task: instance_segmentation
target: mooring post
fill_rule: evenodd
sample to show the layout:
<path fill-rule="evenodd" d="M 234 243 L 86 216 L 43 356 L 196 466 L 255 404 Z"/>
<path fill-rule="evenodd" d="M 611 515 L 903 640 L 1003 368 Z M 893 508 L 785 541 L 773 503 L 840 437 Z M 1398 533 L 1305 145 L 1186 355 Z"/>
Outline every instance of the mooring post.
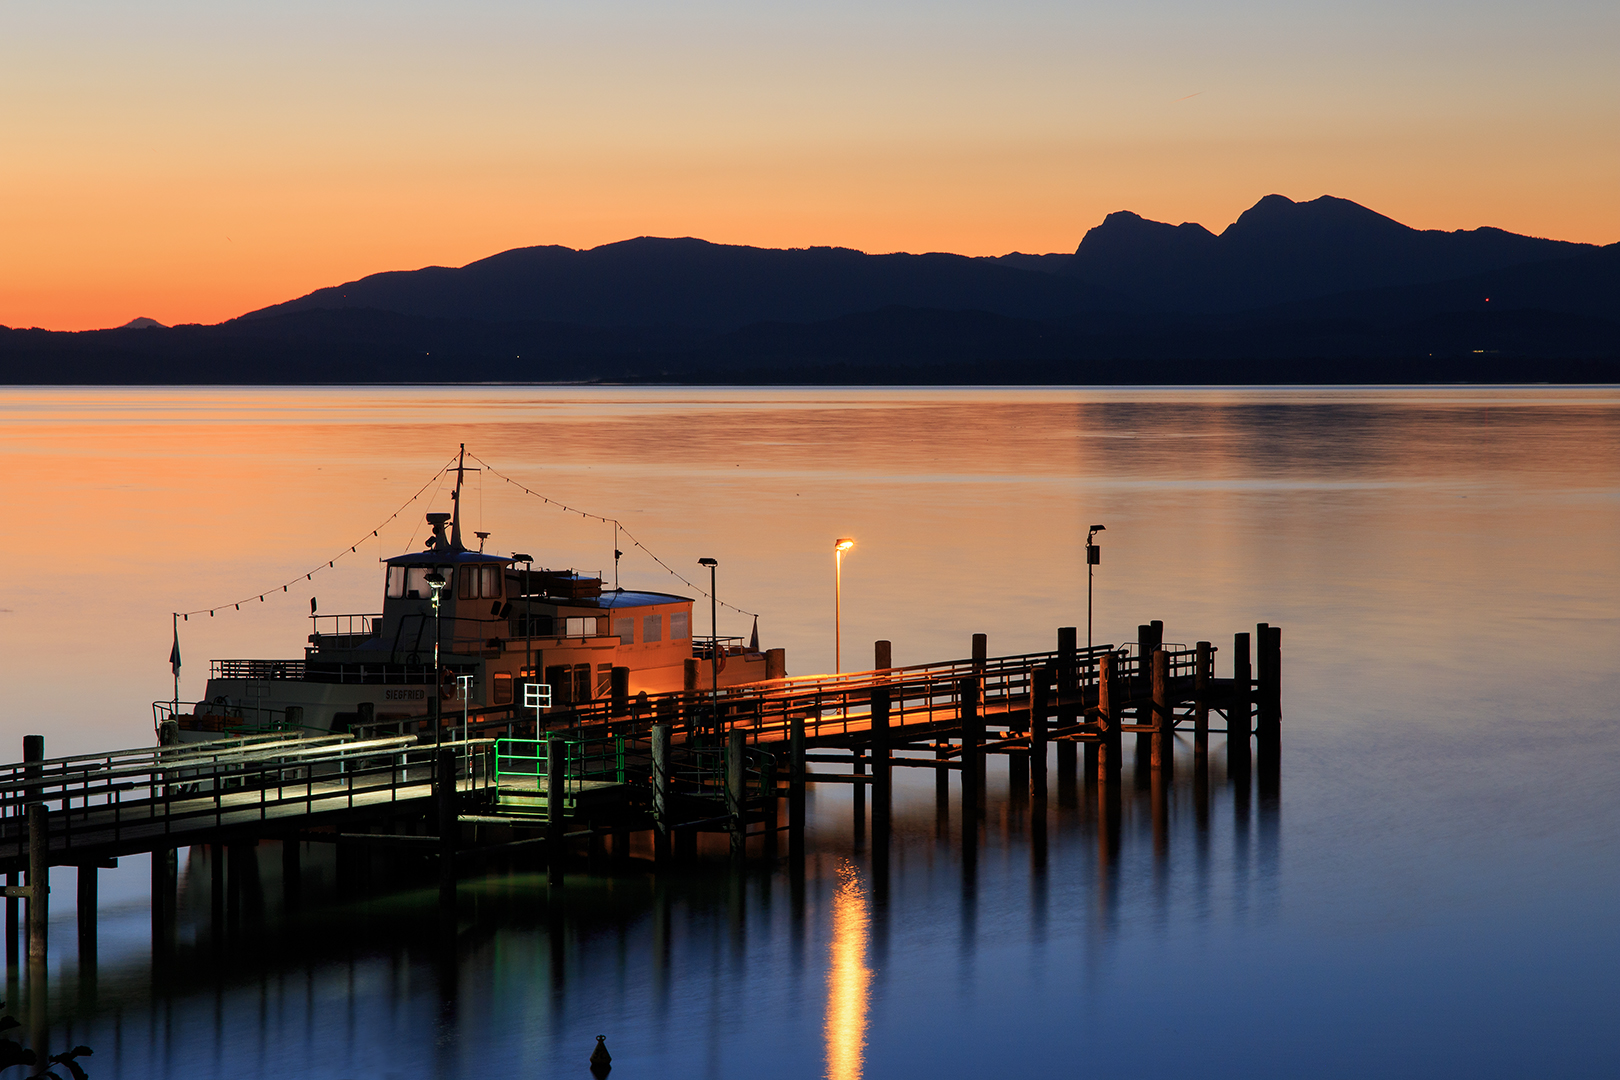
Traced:
<path fill-rule="evenodd" d="M 28 939 L 28 955 L 31 968 L 38 967 L 42 972 L 47 961 L 49 874 L 49 839 L 47 809 L 42 803 L 30 803 L 27 808 L 28 860 L 28 884 L 30 891 L 27 906 Z"/>
<path fill-rule="evenodd" d="M 974 633 L 972 637 L 972 663 L 976 668 L 983 669 L 987 662 L 988 651 L 987 640 L 987 635 L 982 633 Z"/>
<path fill-rule="evenodd" d="M 1252 672 L 1250 658 L 1250 634 L 1237 632 L 1234 636 L 1233 653 L 1233 692 L 1228 706 L 1227 740 L 1228 772 L 1234 780 L 1240 779 L 1247 785 L 1251 765 L 1250 746 L 1252 692 L 1251 688 Z"/>
<path fill-rule="evenodd" d="M 699 690 L 699 659 L 689 656 L 683 662 L 683 679 L 682 712 L 685 730 L 689 739 L 697 735 L 700 731 L 699 714 L 701 696 Z"/>
<path fill-rule="evenodd" d="M 226 862 L 225 845 L 218 842 L 204 846 L 208 853 L 210 872 L 210 904 L 212 929 L 217 941 L 222 939 L 225 925 L 226 909 Z"/>
<path fill-rule="evenodd" d="M 42 762 L 44 758 L 44 737 L 40 735 L 24 735 L 23 740 L 23 760 L 25 764 L 24 775 L 28 782 L 25 788 L 24 804 L 31 804 L 39 801 L 41 794 L 40 778 L 42 774 Z"/>
<path fill-rule="evenodd" d="M 1209 641 L 1198 641 L 1195 646 L 1194 699 L 1194 734 L 1195 770 L 1207 771 L 1208 757 L 1208 741 L 1209 685 L 1212 674 L 1212 647 Z"/>
<path fill-rule="evenodd" d="M 851 784 L 852 792 L 852 827 L 854 843 L 857 849 L 863 844 L 866 830 L 866 784 L 858 781 Z M 866 772 L 864 748 L 855 745 L 852 749 L 852 774 L 857 777 L 863 777 Z"/>
<path fill-rule="evenodd" d="M 547 817 L 546 821 L 548 884 L 559 887 L 563 884 L 564 852 L 564 823 L 566 792 L 566 749 L 562 739 L 554 735 L 546 739 L 547 758 L 546 766 Z"/>
<path fill-rule="evenodd" d="M 1255 736 L 1260 799 L 1263 810 L 1275 797 L 1279 786 L 1280 766 L 1281 683 L 1280 678 L 1280 648 L 1281 628 L 1259 623 L 1255 644 L 1258 673 L 1257 702 Z"/>
<path fill-rule="evenodd" d="M 728 732 L 726 750 L 726 809 L 729 820 L 730 840 L 730 854 L 734 863 L 741 863 L 745 855 L 746 832 L 744 750 L 743 732 L 736 727 Z"/>
<path fill-rule="evenodd" d="M 173 941 L 173 918 L 176 906 L 178 863 L 177 849 L 173 847 L 156 847 L 151 854 L 151 901 L 152 941 L 154 956 L 161 956 L 167 953 Z"/>
<path fill-rule="evenodd" d="M 1032 794 L 1036 801 L 1044 801 L 1047 797 L 1048 718 L 1051 707 L 1054 673 L 1051 668 L 1041 667 L 1034 672 L 1031 691 L 1030 760 Z"/>
<path fill-rule="evenodd" d="M 980 782 L 981 746 L 982 733 L 980 729 L 979 704 L 980 686 L 976 676 L 960 680 L 961 776 L 962 812 L 964 837 L 976 831 L 982 793 Z"/>
<path fill-rule="evenodd" d="M 891 705 L 890 690 L 886 685 L 872 689 L 871 704 L 872 748 L 874 784 L 872 799 L 873 831 L 875 841 L 886 843 L 889 830 L 892 798 L 892 763 L 890 737 L 890 715 Z"/>
<path fill-rule="evenodd" d="M 438 831 L 440 842 L 440 904 L 454 908 L 456 889 L 456 851 L 459 827 L 457 819 L 457 802 L 456 755 L 453 750 L 443 749 L 438 753 L 436 762 Z"/>
<path fill-rule="evenodd" d="M 1101 786 L 1117 789 L 1121 779 L 1123 744 L 1121 728 L 1120 683 L 1116 654 L 1108 653 L 1100 658 L 1098 688 L 1098 714 L 1100 734 L 1098 758 L 1099 762 L 1098 781 Z"/>
<path fill-rule="evenodd" d="M 653 724 L 651 740 L 654 824 L 654 852 L 655 862 L 661 865 L 668 864 L 670 857 L 670 761 L 670 727 L 668 723 Z"/>
<path fill-rule="evenodd" d="M 804 856 L 804 835 L 806 806 L 805 716 L 802 710 L 794 709 L 790 715 L 789 758 L 789 847 L 790 861 L 796 866 L 800 864 Z"/>
<path fill-rule="evenodd" d="M 98 883 L 99 869 L 96 863 L 81 863 L 77 869 L 77 896 L 76 909 L 79 949 L 79 962 L 82 971 L 95 967 L 97 955 Z"/>
<path fill-rule="evenodd" d="M 874 644 L 874 670 L 883 671 L 892 668 L 892 643 L 887 640 L 876 640 Z"/>
<path fill-rule="evenodd" d="M 1059 728 L 1066 729 L 1074 726 L 1080 714 L 1078 706 L 1077 627 L 1060 627 L 1058 631 L 1058 665 L 1056 674 L 1058 699 L 1057 722 Z M 1058 796 L 1060 805 L 1073 806 L 1076 798 L 1076 773 L 1078 756 L 1075 742 L 1065 737 L 1057 743 Z"/>
<path fill-rule="evenodd" d="M 1169 653 L 1161 648 L 1152 653 L 1152 712 L 1155 729 L 1152 735 L 1152 769 L 1161 771 L 1169 778 L 1173 773 L 1174 735 L 1174 712 L 1170 698 L 1169 683 Z"/>
<path fill-rule="evenodd" d="M 15 968 L 19 959 L 19 920 L 18 899 L 8 893 L 5 906 L 6 960 L 9 967 Z M 8 887 L 20 886 L 19 874 L 13 871 L 7 874 L 6 881 Z"/>

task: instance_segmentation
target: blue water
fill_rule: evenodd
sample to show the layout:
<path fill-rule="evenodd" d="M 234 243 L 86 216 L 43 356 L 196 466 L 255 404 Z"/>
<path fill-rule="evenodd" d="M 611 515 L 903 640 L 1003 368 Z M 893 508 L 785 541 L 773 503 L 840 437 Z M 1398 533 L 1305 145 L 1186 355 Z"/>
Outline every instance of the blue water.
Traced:
<path fill-rule="evenodd" d="M 509 473 L 625 516 L 674 563 L 717 553 L 724 586 L 801 673 L 830 667 L 831 538 L 858 538 L 845 566 L 845 657 L 890 637 L 900 664 L 965 655 L 970 633 L 989 632 L 992 654 L 1050 647 L 1057 625 L 1084 624 L 1084 525 L 1106 521 L 1097 610 L 1100 640 L 1129 640 L 1138 621 L 1164 618 L 1169 640 L 1225 643 L 1260 620 L 1283 626 L 1285 727 L 1279 802 L 1235 795 L 1217 736 L 1207 819 L 1201 824 L 1184 746 L 1163 842 L 1156 845 L 1147 796 L 1128 787 L 1118 862 L 1103 864 L 1088 808 L 1049 805 L 1043 862 L 1029 817 L 995 760 L 976 869 L 963 872 L 957 806 L 940 824 L 931 777 L 901 771 L 888 882 L 852 834 L 848 788 L 817 788 L 803 885 L 782 868 L 684 874 L 572 875 L 559 895 L 532 873 L 467 879 L 454 939 L 439 930 L 429 889 L 338 902 L 315 855 L 305 910 L 282 913 L 275 848 L 263 847 L 263 908 L 216 945 L 207 926 L 206 866 L 184 864 L 180 948 L 169 967 L 152 967 L 143 859 L 104 874 L 99 962 L 92 981 L 74 949 L 71 868 L 55 870 L 51 1037 L 93 1045 L 92 1076 L 583 1076 L 596 1034 L 607 1034 L 616 1078 L 1066 1075 L 1259 1077 L 1588 1077 L 1620 1072 L 1620 1047 L 1608 1033 L 1620 980 L 1620 742 L 1614 702 L 1620 699 L 1620 393 L 1610 388 L 1458 390 L 972 391 L 331 391 L 300 393 L 72 391 L 10 400 L 13 433 L 0 446 L 12 475 L 61 475 L 73 453 L 136 458 L 155 485 L 192 468 L 214 425 L 245 430 L 226 455 L 243 489 L 206 507 L 226 529 L 307 501 L 343 534 L 369 529 L 371 508 L 343 502 L 403 458 L 410 491 L 462 438 Z M 169 594 L 142 583 L 127 604 L 153 610 L 154 636 L 108 646 L 111 709 L 40 692 L 4 737 L 54 715 L 51 740 L 138 741 L 142 703 L 165 693 Z M 118 561 L 139 528 L 196 563 L 197 590 L 254 588 L 258 565 L 197 536 L 197 520 L 132 523 L 121 513 L 109 479 L 104 564 L 65 585 L 75 599 L 136 575 Z M 484 513 L 499 526 L 593 558 L 602 538 L 489 488 Z M 198 655 L 273 655 L 299 636 L 296 609 L 187 639 Z M 74 669 L 18 626 L 52 619 L 45 598 L 25 598 L 0 617 L 6 647 L 51 680 Z M 47 515 L 75 499 L 39 480 L 24 492 Z M 323 559 L 337 536 L 291 545 L 286 564 Z M 335 476 L 315 475 L 339 445 L 350 448 Z M 359 605 L 375 585 L 368 567 L 351 587 Z"/>

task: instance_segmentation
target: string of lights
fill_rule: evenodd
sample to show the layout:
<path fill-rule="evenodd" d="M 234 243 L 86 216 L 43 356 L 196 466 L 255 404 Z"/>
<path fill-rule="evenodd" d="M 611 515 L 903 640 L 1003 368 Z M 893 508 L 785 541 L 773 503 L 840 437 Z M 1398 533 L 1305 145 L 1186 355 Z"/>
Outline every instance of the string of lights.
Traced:
<path fill-rule="evenodd" d="M 673 569 L 656 554 L 639 541 L 619 520 L 582 510 L 532 490 L 518 481 L 506 475 L 470 451 L 467 456 L 478 463 L 485 470 L 528 495 L 566 512 L 579 515 L 583 518 L 612 525 L 628 540 L 661 568 L 691 589 L 725 607 L 752 618 L 758 618 L 757 614 L 711 596 L 710 592 Z"/>
<path fill-rule="evenodd" d="M 335 569 L 336 562 L 350 555 L 357 554 L 359 544 L 379 536 L 380 531 L 418 500 L 434 483 L 442 483 L 446 469 L 454 465 L 456 459 L 452 456 L 446 467 L 442 468 L 393 513 L 375 528 L 347 548 L 303 575 L 304 580 L 313 582 L 313 575 L 324 570 Z M 286 593 L 298 578 L 294 578 L 279 586 L 256 594 L 251 594 L 238 601 L 174 614 L 186 622 L 191 614 L 208 614 L 211 618 L 217 611 L 232 610 L 240 611 L 242 605 L 254 601 L 265 602 L 267 596 L 277 592 Z"/>

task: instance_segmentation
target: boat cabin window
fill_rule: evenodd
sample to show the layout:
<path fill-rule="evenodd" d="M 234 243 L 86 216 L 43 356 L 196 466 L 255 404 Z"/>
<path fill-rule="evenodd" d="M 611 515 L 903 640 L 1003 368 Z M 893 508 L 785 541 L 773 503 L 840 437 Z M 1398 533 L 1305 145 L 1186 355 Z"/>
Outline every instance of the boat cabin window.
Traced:
<path fill-rule="evenodd" d="M 671 613 L 669 624 L 670 640 L 681 640 L 690 638 L 690 614 L 684 611 Z"/>
<path fill-rule="evenodd" d="M 662 616 L 658 614 L 651 614 L 643 617 L 642 624 L 642 641 L 647 642 L 656 642 L 662 640 Z"/>
<path fill-rule="evenodd" d="M 615 617 L 612 621 L 612 633 L 621 639 L 621 644 L 631 644 L 634 640 L 634 617 Z"/>
<path fill-rule="evenodd" d="M 424 566 L 390 566 L 388 570 L 386 596 L 390 598 L 410 597 L 422 599 L 431 599 L 432 590 L 426 581 L 433 568 Z"/>
<path fill-rule="evenodd" d="M 497 564 L 463 566 L 459 579 L 457 595 L 459 599 L 477 599 L 482 598 L 499 599 L 502 595 L 503 568 Z"/>
<path fill-rule="evenodd" d="M 584 617 L 580 618 L 570 617 L 563 620 L 564 628 L 563 637 L 586 637 L 593 636 L 599 633 L 599 620 L 595 617 Z"/>
<path fill-rule="evenodd" d="M 498 672 L 493 675 L 492 686 L 492 703 L 497 705 L 506 704 L 511 704 L 513 700 L 513 676 L 506 672 Z"/>

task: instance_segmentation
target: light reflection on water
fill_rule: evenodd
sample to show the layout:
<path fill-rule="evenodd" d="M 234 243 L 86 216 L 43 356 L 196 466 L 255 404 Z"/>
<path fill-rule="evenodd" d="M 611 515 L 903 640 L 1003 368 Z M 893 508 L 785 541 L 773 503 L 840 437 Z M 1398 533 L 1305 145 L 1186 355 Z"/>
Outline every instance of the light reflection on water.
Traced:
<path fill-rule="evenodd" d="M 762 613 L 761 634 L 800 674 L 832 666 L 832 538 L 857 536 L 859 557 L 844 563 L 844 656 L 886 638 L 900 664 L 968 655 L 970 633 L 988 632 L 992 654 L 1051 648 L 1056 626 L 1084 624 L 1084 526 L 1106 521 L 1096 603 L 1099 640 L 1128 640 L 1139 622 L 1162 617 L 1169 640 L 1224 643 L 1262 619 L 1285 627 L 1282 799 L 1229 787 L 1217 740 L 1205 792 L 1179 770 L 1162 813 L 1131 778 L 1116 826 L 1103 828 L 1085 789 L 1035 814 L 992 765 L 979 843 L 966 858 L 955 796 L 938 808 L 931 777 L 897 777 L 895 839 L 885 866 L 851 835 L 849 790 L 815 791 L 807 872 L 725 876 L 723 851 L 702 875 L 575 874 L 557 897 L 530 871 L 470 878 L 454 936 L 436 932 L 431 890 L 342 889 L 313 855 L 306 911 L 281 914 L 275 850 L 261 848 L 263 890 L 226 935 L 210 931 L 205 864 L 188 863 L 180 946 L 169 964 L 149 963 L 145 860 L 103 874 L 101 967 L 77 971 L 70 868 L 54 871 L 52 1030 L 96 1047 L 92 1076 L 388 1076 L 581 1075 L 597 1032 L 607 1033 L 618 1077 L 830 1076 L 841 1061 L 869 1077 L 1105 1074 L 1269 1078 L 1620 1075 L 1620 1044 L 1598 1039 L 1620 990 L 1620 726 L 1613 721 L 1620 694 L 1620 392 L 1610 388 L 1469 390 L 562 391 L 496 388 L 369 391 L 13 391 L 0 404 L 0 455 L 15 512 L 0 518 L 0 541 L 18 568 L 0 596 L 0 645 L 13 672 L 0 746 L 42 729 L 54 754 L 137 744 L 149 737 L 149 701 L 169 696 L 169 612 L 236 597 L 302 572 L 397 507 L 462 439 L 503 470 L 584 508 L 624 515 L 648 546 L 680 565 L 718 556 L 722 595 Z M 559 564 L 610 566 L 612 534 L 486 486 L 468 497 L 500 550 L 541 548 Z M 296 655 L 308 596 L 289 595 L 182 628 L 188 697 L 207 657 Z M 352 556 L 315 582 L 322 610 L 374 611 L 377 565 Z M 830 1006 L 853 1002 L 831 972 L 864 986 L 859 1041 L 832 1032 Z M 845 942 L 852 880 L 862 898 L 866 957 Z M 369 559 L 405 549 L 415 519 L 361 549 Z M 645 563 L 623 567 L 627 584 L 672 588 Z"/>
<path fill-rule="evenodd" d="M 869 916 L 867 895 L 858 869 L 847 861 L 841 861 L 837 871 L 839 884 L 832 899 L 831 928 L 827 977 L 827 996 L 825 1030 L 827 1080 L 861 1080 L 866 1039 L 868 985 L 871 975 L 867 962 Z"/>

